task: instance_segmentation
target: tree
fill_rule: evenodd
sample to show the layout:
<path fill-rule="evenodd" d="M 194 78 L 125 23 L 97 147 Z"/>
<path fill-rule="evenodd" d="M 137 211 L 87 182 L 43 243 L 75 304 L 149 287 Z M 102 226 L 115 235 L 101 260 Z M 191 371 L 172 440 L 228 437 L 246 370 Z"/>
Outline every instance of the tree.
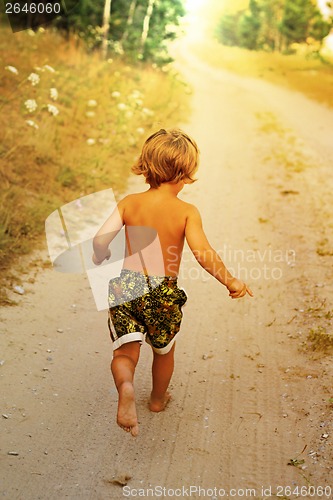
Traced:
<path fill-rule="evenodd" d="M 153 59 L 162 64 L 172 60 L 168 54 L 168 43 L 177 37 L 177 31 L 181 17 L 185 15 L 184 3 L 183 0 L 156 0 L 149 24 L 149 34 L 145 42 L 143 53 L 143 59 Z"/>
<path fill-rule="evenodd" d="M 112 0 L 105 0 L 103 16 L 102 35 L 102 54 L 103 58 L 105 58 L 107 54 L 108 37 L 110 24 L 111 6 L 111 4 Z"/>
<path fill-rule="evenodd" d="M 240 12 L 235 14 L 226 14 L 221 18 L 219 23 L 217 27 L 217 31 L 216 32 L 218 40 L 223 44 L 229 46 L 239 46 L 240 44 L 238 29 L 239 21 L 242 13 Z"/>
<path fill-rule="evenodd" d="M 247 12 L 240 18 L 238 29 L 238 34 L 240 45 L 241 46 L 251 50 L 258 50 L 259 46 L 259 37 L 261 26 L 261 18 L 260 20 L 261 10 L 259 5 L 256 0 L 250 0 L 249 8 Z"/>
<path fill-rule="evenodd" d="M 101 43 L 101 39 L 97 41 L 90 38 L 97 38 L 91 34 L 91 27 L 102 26 L 103 18 L 103 8 L 104 4 L 103 0 L 99 0 L 95 2 L 91 0 L 79 0 L 72 9 L 68 9 L 65 15 L 60 16 L 55 22 L 55 26 L 69 37 L 70 32 L 74 32 L 78 34 L 86 41 L 89 48 L 95 48 L 95 46 Z"/>
<path fill-rule="evenodd" d="M 55 22 L 58 28 L 64 30 L 67 34 L 71 31 L 75 32 L 86 41 L 88 48 L 93 50 L 102 48 L 105 55 L 107 46 L 119 53 L 125 52 L 127 56 L 137 59 L 139 54 L 144 59 L 154 59 L 162 62 L 167 60 L 166 49 L 166 42 L 176 37 L 176 28 L 179 24 L 180 19 L 185 13 L 184 0 L 112 0 L 82 0 L 65 16 L 60 18 Z"/>
<path fill-rule="evenodd" d="M 327 35 L 332 27 L 332 16 L 325 19 L 316 4 L 316 0 L 250 0 L 248 9 L 236 13 L 223 15 L 218 26 L 218 38 L 224 45 L 237 45 L 252 50 L 277 50 L 288 49 L 292 43 L 305 43 L 310 37 L 322 43 L 323 38 Z M 328 3 L 328 7 L 332 10 L 332 4 Z"/>
<path fill-rule="evenodd" d="M 140 43 L 140 51 L 139 56 L 143 58 L 143 53 L 145 44 L 148 36 L 149 31 L 149 27 L 150 21 L 153 11 L 155 0 L 148 0 L 148 4 L 146 13 L 144 18 L 142 31 Z"/>
<path fill-rule="evenodd" d="M 131 0 L 127 19 L 126 26 L 120 39 L 121 47 L 126 40 L 127 40 L 129 31 L 133 23 L 134 15 L 136 7 L 137 1 L 138 0 Z"/>
<path fill-rule="evenodd" d="M 305 42 L 309 35 L 309 31 L 311 19 L 315 16 L 317 8 L 311 0 L 285 0 L 283 16 L 279 27 L 280 31 L 284 38 L 286 49 L 291 45 L 289 44 L 296 42 L 298 43 Z"/>
<path fill-rule="evenodd" d="M 260 2 L 262 19 L 261 17 L 260 44 L 263 49 L 272 51 L 281 49 L 281 33 L 279 29 L 279 25 L 282 21 L 284 6 L 284 0 L 261 0 Z"/>
<path fill-rule="evenodd" d="M 232 46 L 236 45 L 252 50 L 257 50 L 260 44 L 259 39 L 261 27 L 261 7 L 258 0 L 250 0 L 248 9 L 239 11 L 233 14 L 228 13 L 223 16 L 222 17 L 218 26 L 217 36 L 223 44 Z"/>
<path fill-rule="evenodd" d="M 332 28 L 333 24 L 333 17 L 331 17 L 326 20 L 323 17 L 320 11 L 317 9 L 314 16 L 311 21 L 309 31 L 309 36 L 320 42 L 320 47 L 322 46 L 324 38 L 329 34 Z"/>

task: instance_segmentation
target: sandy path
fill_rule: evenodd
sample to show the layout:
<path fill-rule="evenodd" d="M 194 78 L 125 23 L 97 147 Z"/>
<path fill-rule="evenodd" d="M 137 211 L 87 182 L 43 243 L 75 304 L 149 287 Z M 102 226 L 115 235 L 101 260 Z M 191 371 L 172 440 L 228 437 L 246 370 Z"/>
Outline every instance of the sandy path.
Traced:
<path fill-rule="evenodd" d="M 327 400 L 332 394 L 332 364 L 329 356 L 313 359 L 298 350 L 309 328 L 320 320 L 309 313 L 309 306 L 318 307 L 325 297 L 328 308 L 333 302 L 332 256 L 317 255 L 318 240 L 331 237 L 332 219 L 331 202 L 332 176 L 327 176 L 333 157 L 328 127 L 333 125 L 333 112 L 299 95 L 259 81 L 243 79 L 208 67 L 184 52 L 179 57 L 184 76 L 193 87 L 193 112 L 183 127 L 197 139 L 202 153 L 199 182 L 186 188 L 182 196 L 200 208 L 208 238 L 232 269 L 241 266 L 241 277 L 248 280 L 255 293 L 255 299 L 231 301 L 222 286 L 207 276 L 185 250 L 181 281 L 189 295 L 182 332 L 176 348 L 176 367 L 172 383 L 173 400 L 164 414 L 151 414 L 147 407 L 150 385 L 151 354 L 147 346 L 143 347 L 136 377 L 140 435 L 134 440 L 115 425 L 116 395 L 109 372 L 110 351 L 105 312 L 96 313 L 87 279 L 46 270 L 40 273 L 27 294 L 19 299 L 20 307 L 2 310 L 1 327 L 5 334 L 1 373 L 4 399 L 2 424 L 4 430 L 1 449 L 1 493 L 5 498 L 30 500 L 73 498 L 95 499 L 124 498 L 121 486 L 111 481 L 129 475 L 128 489 L 156 487 L 175 488 L 224 488 L 227 494 L 231 488 L 251 488 L 256 491 L 234 493 L 233 498 L 271 498 L 262 492 L 262 486 L 292 499 L 297 497 L 278 487 L 315 486 L 328 485 L 332 467 L 332 430 Z M 289 459 L 305 459 L 304 468 L 287 465 Z M 136 181 L 130 184 L 130 190 L 144 187 Z M 205 490 L 207 498 L 219 497 L 213 491 Z M 200 497 L 192 489 L 192 497 Z M 132 497 L 141 492 L 132 490 Z"/>

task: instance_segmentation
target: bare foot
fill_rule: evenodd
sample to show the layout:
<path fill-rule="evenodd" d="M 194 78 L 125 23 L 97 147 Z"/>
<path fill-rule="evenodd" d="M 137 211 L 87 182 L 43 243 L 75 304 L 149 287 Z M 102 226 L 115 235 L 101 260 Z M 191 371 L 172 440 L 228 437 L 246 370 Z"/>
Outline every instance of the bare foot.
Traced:
<path fill-rule="evenodd" d="M 117 422 L 119 426 L 127 432 L 129 432 L 135 437 L 137 436 L 139 431 L 138 427 L 138 423 L 136 410 L 134 390 L 133 384 L 129 382 L 124 382 L 119 388 L 119 398 L 118 405 Z"/>
<path fill-rule="evenodd" d="M 154 412 L 160 412 L 164 410 L 171 397 L 170 393 L 168 392 L 166 392 L 163 398 L 164 399 L 159 399 L 151 397 L 149 405 L 149 409 Z"/>

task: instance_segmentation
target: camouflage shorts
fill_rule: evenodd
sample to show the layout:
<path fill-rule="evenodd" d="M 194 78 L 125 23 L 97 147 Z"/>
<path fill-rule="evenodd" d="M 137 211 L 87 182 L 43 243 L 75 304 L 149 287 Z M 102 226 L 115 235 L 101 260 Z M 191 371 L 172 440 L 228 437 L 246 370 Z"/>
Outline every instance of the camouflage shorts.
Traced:
<path fill-rule="evenodd" d="M 147 276 L 139 272 L 123 269 L 120 276 L 109 281 L 109 314 L 108 323 L 114 351 L 125 343 L 135 341 L 143 341 L 144 336 L 155 352 L 162 354 L 169 352 L 175 340 L 175 336 L 179 332 L 183 314 L 182 307 L 188 299 L 184 290 L 177 286 L 177 277 L 168 276 L 164 277 L 158 276 Z"/>

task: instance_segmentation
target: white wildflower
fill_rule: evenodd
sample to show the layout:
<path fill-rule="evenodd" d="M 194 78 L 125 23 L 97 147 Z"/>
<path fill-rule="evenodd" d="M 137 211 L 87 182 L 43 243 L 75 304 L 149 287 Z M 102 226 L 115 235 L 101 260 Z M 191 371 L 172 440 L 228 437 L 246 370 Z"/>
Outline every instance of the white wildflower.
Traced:
<path fill-rule="evenodd" d="M 18 75 L 19 73 L 17 69 L 18 68 L 16 68 L 13 66 L 9 65 L 4 68 L 14 74 Z"/>
<path fill-rule="evenodd" d="M 55 73 L 56 72 L 54 68 L 49 65 L 44 65 L 43 68 L 52 73 Z"/>
<path fill-rule="evenodd" d="M 36 70 L 34 71 L 45 72 L 45 69 L 42 67 L 37 66 L 33 68 Z"/>
<path fill-rule="evenodd" d="M 97 101 L 93 99 L 89 99 L 87 103 L 88 107 L 96 107 L 97 105 Z"/>
<path fill-rule="evenodd" d="M 153 116 L 154 114 L 155 113 L 151 110 L 147 108 L 143 108 L 142 111 L 145 115 L 149 116 Z"/>
<path fill-rule="evenodd" d="M 94 145 L 96 142 L 94 138 L 88 138 L 86 142 L 87 142 L 88 145 Z"/>
<path fill-rule="evenodd" d="M 50 98 L 54 101 L 56 101 L 58 98 L 58 92 L 56 88 L 50 88 Z"/>
<path fill-rule="evenodd" d="M 93 111 L 89 111 L 85 113 L 86 116 L 90 118 L 90 117 L 94 117 L 95 116 L 95 112 Z"/>
<path fill-rule="evenodd" d="M 126 118 L 131 119 L 133 116 L 133 112 L 131 110 L 127 110 L 125 114 Z"/>
<path fill-rule="evenodd" d="M 40 128 L 39 127 L 33 120 L 26 120 L 27 125 L 28 125 L 36 129 Z"/>
<path fill-rule="evenodd" d="M 140 91 L 135 89 L 135 90 L 132 91 L 129 97 L 135 99 L 139 99 L 142 95 Z"/>
<path fill-rule="evenodd" d="M 113 59 L 112 58 L 108 58 L 110 59 L 107 59 L 107 63 L 112 64 L 113 63 Z"/>
<path fill-rule="evenodd" d="M 33 37 L 35 36 L 35 32 L 31 29 L 29 29 L 25 32 L 30 36 Z"/>
<path fill-rule="evenodd" d="M 59 111 L 57 107 L 51 104 L 47 104 L 47 108 L 48 112 L 54 116 L 58 115 L 59 113 Z"/>
<path fill-rule="evenodd" d="M 136 129 L 137 133 L 142 134 L 140 135 L 144 134 L 145 130 L 144 128 L 140 127 Z"/>
<path fill-rule="evenodd" d="M 118 91 L 113 91 L 111 95 L 113 98 L 119 98 L 121 95 L 122 94 Z"/>
<path fill-rule="evenodd" d="M 143 104 L 143 103 L 142 99 L 136 99 L 135 103 L 136 103 L 137 106 L 142 106 Z"/>
<path fill-rule="evenodd" d="M 117 106 L 119 110 L 123 111 L 127 109 L 127 105 L 123 103 L 119 103 Z"/>
<path fill-rule="evenodd" d="M 27 80 L 31 82 L 32 86 L 33 86 L 37 85 L 40 81 L 40 76 L 36 73 L 32 73 L 28 76 Z"/>
<path fill-rule="evenodd" d="M 30 113 L 36 110 L 38 106 L 36 100 L 34 99 L 27 99 L 24 104 Z"/>

